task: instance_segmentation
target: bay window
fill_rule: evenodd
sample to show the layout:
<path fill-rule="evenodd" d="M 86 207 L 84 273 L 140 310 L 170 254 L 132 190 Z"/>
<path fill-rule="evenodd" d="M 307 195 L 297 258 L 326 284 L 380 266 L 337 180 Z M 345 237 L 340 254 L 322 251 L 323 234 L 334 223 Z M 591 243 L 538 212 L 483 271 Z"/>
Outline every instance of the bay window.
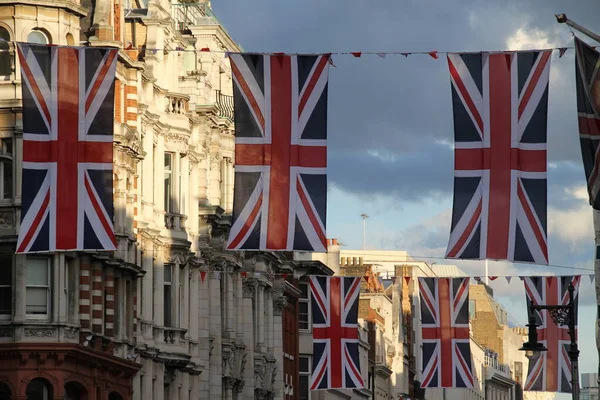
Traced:
<path fill-rule="evenodd" d="M 28 318 L 43 319 L 50 317 L 51 291 L 51 258 L 35 258 L 27 258 L 26 263 L 26 314 Z"/>

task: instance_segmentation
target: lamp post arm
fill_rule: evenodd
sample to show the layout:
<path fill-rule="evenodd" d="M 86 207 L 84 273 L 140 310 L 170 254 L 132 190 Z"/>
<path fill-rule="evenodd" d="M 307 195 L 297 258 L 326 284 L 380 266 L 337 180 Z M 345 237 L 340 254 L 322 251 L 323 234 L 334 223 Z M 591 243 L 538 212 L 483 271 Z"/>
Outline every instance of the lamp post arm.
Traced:
<path fill-rule="evenodd" d="M 565 14 L 555 14 L 558 23 L 565 23 L 569 26 L 575 29 L 594 40 L 600 43 L 600 35 L 597 34 L 582 26 L 571 20 L 569 20 Z"/>

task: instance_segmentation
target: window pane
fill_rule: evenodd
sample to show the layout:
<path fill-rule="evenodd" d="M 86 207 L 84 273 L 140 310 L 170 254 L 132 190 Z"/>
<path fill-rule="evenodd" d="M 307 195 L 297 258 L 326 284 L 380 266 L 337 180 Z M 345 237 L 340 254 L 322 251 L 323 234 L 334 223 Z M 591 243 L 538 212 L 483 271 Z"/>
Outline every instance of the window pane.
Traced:
<path fill-rule="evenodd" d="M 164 205 L 166 213 L 171 211 L 171 194 L 172 196 L 171 190 L 172 192 L 171 175 L 166 173 L 165 172 L 164 183 Z"/>
<path fill-rule="evenodd" d="M 170 283 L 172 282 L 172 264 L 165 264 L 164 267 L 164 282 L 167 283 L 167 282 Z"/>
<path fill-rule="evenodd" d="M 48 40 L 45 34 L 40 31 L 36 30 L 30 32 L 27 38 L 28 43 L 43 44 L 48 44 Z"/>
<path fill-rule="evenodd" d="M 47 288 L 28 287 L 26 290 L 26 314 L 46 314 L 47 312 L 48 292 Z"/>
<path fill-rule="evenodd" d="M 34 259 L 27 259 L 26 274 L 26 285 L 48 285 L 48 259 Z"/>
<path fill-rule="evenodd" d="M 8 199 L 12 198 L 13 179 L 12 162 L 7 161 L 3 161 L 3 199 Z"/>
<path fill-rule="evenodd" d="M 299 372 L 302 373 L 309 373 L 309 361 L 308 357 L 300 357 L 299 360 Z"/>
<path fill-rule="evenodd" d="M 0 314 L 9 314 L 11 313 L 12 303 L 11 295 L 12 289 L 11 287 L 0 287 Z"/>
<path fill-rule="evenodd" d="M 172 168 L 172 154 L 168 153 L 165 153 L 164 156 L 164 169 L 170 171 Z"/>
<path fill-rule="evenodd" d="M 11 259 L 9 258 L 0 258 L 0 286 L 6 286 L 4 285 L 10 286 L 12 283 L 12 266 Z"/>
<path fill-rule="evenodd" d="M 171 286 L 164 285 L 164 326 L 168 327 L 172 326 L 172 297 Z"/>
<path fill-rule="evenodd" d="M 11 138 L 7 138 L 2 140 L 3 144 L 3 150 L 4 154 L 12 155 L 12 140 Z"/>
<path fill-rule="evenodd" d="M 299 376 L 299 386 L 298 391 L 300 400 L 308 400 L 309 398 L 309 377 L 305 375 L 301 376 L 303 375 Z"/>

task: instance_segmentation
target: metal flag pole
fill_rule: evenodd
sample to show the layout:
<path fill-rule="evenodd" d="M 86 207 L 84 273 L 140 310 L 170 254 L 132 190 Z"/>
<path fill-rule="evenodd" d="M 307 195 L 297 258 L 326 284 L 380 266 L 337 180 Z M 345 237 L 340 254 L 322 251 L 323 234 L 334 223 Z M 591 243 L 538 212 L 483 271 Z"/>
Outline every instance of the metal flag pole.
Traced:
<path fill-rule="evenodd" d="M 595 236 L 596 253 L 595 256 L 595 288 L 597 304 L 596 343 L 598 352 L 600 355 L 600 337 L 599 333 L 600 313 L 600 261 L 598 258 L 598 249 L 600 245 L 600 211 L 596 210 L 593 210 L 593 220 Z M 600 35 L 597 34 L 567 18 L 566 14 L 563 13 L 559 14 L 554 14 L 558 23 L 564 23 L 592 39 L 600 43 Z M 573 380 L 573 386 L 577 383 L 577 387 L 573 387 L 573 391 L 578 393 L 579 387 L 578 383 Z M 599 384 L 600 382 L 600 362 L 598 368 Z M 578 370 L 572 373 L 578 375 Z M 571 351 L 576 351 L 572 347 L 571 345 Z"/>

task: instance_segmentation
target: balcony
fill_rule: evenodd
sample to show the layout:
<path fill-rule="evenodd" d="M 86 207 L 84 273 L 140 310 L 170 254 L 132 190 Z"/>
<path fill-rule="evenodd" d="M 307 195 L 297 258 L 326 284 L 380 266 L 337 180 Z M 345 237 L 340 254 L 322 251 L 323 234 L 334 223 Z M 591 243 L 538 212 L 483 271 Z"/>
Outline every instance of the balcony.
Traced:
<path fill-rule="evenodd" d="M 226 95 L 222 94 L 220 90 L 216 90 L 216 104 L 218 112 L 219 117 L 228 119 L 233 122 L 234 116 L 234 100 L 233 96 Z"/>
<path fill-rule="evenodd" d="M 165 228 L 180 231 L 185 231 L 185 223 L 187 219 L 187 216 L 182 214 L 166 213 L 165 216 Z"/>
<path fill-rule="evenodd" d="M 174 26 L 178 31 L 188 33 L 190 26 L 220 25 L 224 30 L 223 26 L 210 7 L 204 0 L 179 0 L 171 5 L 171 14 L 174 21 Z"/>
<path fill-rule="evenodd" d="M 507 364 L 500 363 L 497 358 L 492 356 L 486 355 L 485 357 L 484 364 L 486 368 L 487 374 L 487 378 L 490 379 L 510 380 L 512 383 L 511 375 L 510 366 Z"/>
<path fill-rule="evenodd" d="M 183 94 L 169 93 L 165 95 L 165 112 L 168 114 L 178 114 L 183 115 L 187 113 L 188 109 L 189 96 Z"/>

